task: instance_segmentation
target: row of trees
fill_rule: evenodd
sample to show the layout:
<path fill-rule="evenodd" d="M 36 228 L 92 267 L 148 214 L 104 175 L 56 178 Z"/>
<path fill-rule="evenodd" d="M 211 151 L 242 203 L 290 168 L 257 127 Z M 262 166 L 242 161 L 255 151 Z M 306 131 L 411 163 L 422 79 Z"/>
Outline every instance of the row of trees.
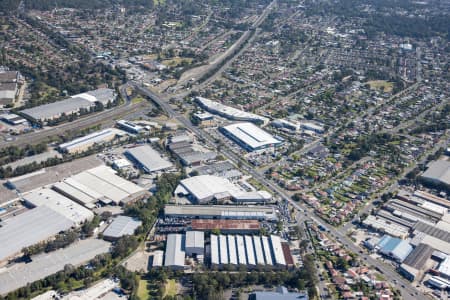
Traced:
<path fill-rule="evenodd" d="M 30 145 L 26 145 L 25 147 L 21 148 L 17 146 L 9 146 L 4 148 L 0 150 L 0 165 L 8 164 L 9 163 L 25 157 L 34 155 L 42 153 L 47 151 L 47 145 L 44 141 L 42 143 Z"/>
<path fill-rule="evenodd" d="M 281 285 L 301 290 L 307 290 L 311 300 L 316 294 L 315 284 L 316 286 L 316 271 L 314 265 L 314 258 L 306 254 L 304 264 L 304 268 L 294 270 L 272 271 L 262 272 L 254 271 L 248 272 L 244 271 L 231 273 L 227 272 L 214 272 L 194 273 L 192 279 L 194 293 L 193 297 L 196 299 L 222 299 L 224 289 L 244 287 L 252 285 L 278 286 Z"/>

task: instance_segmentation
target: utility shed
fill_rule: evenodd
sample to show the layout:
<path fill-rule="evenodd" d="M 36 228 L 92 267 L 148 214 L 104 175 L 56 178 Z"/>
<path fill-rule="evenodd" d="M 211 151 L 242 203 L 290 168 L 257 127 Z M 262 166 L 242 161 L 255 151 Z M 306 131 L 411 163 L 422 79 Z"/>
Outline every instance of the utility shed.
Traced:
<path fill-rule="evenodd" d="M 161 267 L 163 266 L 163 262 L 164 252 L 160 250 L 158 250 L 153 253 L 152 267 L 155 268 Z"/>
<path fill-rule="evenodd" d="M 165 256 L 165 261 L 164 265 L 172 269 L 180 270 L 185 268 L 185 258 L 184 239 L 184 235 L 180 234 L 168 234 L 167 236 Z"/>
<path fill-rule="evenodd" d="M 142 221 L 130 217 L 124 216 L 119 216 L 113 220 L 113 221 L 106 229 L 103 233 L 104 240 L 109 240 L 111 241 L 116 240 L 125 235 L 133 235 L 135 231 L 138 227 L 142 225 Z"/>
<path fill-rule="evenodd" d="M 138 165 L 138 167 L 148 173 L 164 170 L 168 169 L 172 167 L 172 163 L 162 157 L 160 153 L 155 150 L 149 145 L 144 145 L 138 147 L 132 148 L 126 151 L 125 155 Z"/>
<path fill-rule="evenodd" d="M 186 234 L 186 245 L 185 249 L 186 251 L 186 255 L 191 256 L 191 258 L 194 254 L 197 255 L 204 255 L 204 232 L 200 231 L 187 231 Z"/>
<path fill-rule="evenodd" d="M 3 261 L 16 255 L 24 248 L 47 240 L 62 231 L 68 230 L 72 227 L 73 223 L 71 220 L 58 213 L 52 209 L 46 206 L 40 206 L 35 208 L 1 222 L 0 233 L 0 261 Z"/>

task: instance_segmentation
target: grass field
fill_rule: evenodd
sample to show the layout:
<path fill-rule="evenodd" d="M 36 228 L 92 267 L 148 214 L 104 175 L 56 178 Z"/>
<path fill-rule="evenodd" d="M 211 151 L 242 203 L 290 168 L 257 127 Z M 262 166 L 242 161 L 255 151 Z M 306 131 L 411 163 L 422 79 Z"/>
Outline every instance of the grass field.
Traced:
<path fill-rule="evenodd" d="M 139 284 L 137 292 L 137 295 L 140 300 L 145 300 L 149 299 L 149 289 L 148 291 L 147 286 L 148 282 L 145 280 L 141 280 L 143 279 L 139 280 Z"/>
<path fill-rule="evenodd" d="M 370 81 L 366 83 L 369 84 L 371 89 L 381 90 L 385 92 L 392 92 L 393 87 L 393 83 L 385 81 L 386 80 L 373 80 L 375 81 Z"/>
<path fill-rule="evenodd" d="M 174 279 L 170 279 L 166 282 L 165 291 L 164 297 L 168 296 L 172 297 L 176 296 L 178 291 L 177 288 L 177 283 Z"/>
<path fill-rule="evenodd" d="M 187 58 L 177 57 L 173 57 L 175 58 L 163 60 L 161 63 L 167 66 L 171 67 L 175 67 L 179 65 L 184 62 L 185 62 L 188 64 L 190 64 L 192 62 L 192 58 Z"/>
<path fill-rule="evenodd" d="M 145 99 L 139 96 L 138 96 L 134 98 L 130 101 L 134 104 L 137 104 L 142 102 L 146 100 Z"/>

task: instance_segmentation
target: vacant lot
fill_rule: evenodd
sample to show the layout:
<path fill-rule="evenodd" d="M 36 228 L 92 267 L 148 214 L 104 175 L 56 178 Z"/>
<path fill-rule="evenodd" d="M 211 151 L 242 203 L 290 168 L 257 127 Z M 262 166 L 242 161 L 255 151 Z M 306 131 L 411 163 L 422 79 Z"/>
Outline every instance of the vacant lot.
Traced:
<path fill-rule="evenodd" d="M 369 84 L 371 89 L 374 89 L 390 93 L 391 92 L 392 92 L 393 87 L 393 83 L 382 80 L 373 80 L 375 81 L 370 81 L 366 83 Z"/>

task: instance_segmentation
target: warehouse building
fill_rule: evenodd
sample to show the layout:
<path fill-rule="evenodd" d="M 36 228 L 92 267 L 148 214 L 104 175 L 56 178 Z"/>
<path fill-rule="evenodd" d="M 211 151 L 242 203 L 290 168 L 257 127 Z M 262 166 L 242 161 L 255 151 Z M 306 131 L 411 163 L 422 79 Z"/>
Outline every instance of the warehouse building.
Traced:
<path fill-rule="evenodd" d="M 218 102 L 212 101 L 206 98 L 200 97 L 196 97 L 195 100 L 199 105 L 201 107 L 211 113 L 219 115 L 228 119 L 239 121 L 245 121 L 252 122 L 256 124 L 266 125 L 269 121 L 269 119 L 258 115 L 240 110 L 233 107 L 227 106 L 222 104 Z"/>
<path fill-rule="evenodd" d="M 258 236 L 255 235 L 252 237 L 253 239 L 254 248 L 255 252 L 255 256 L 256 264 L 263 265 L 267 264 L 266 263 L 264 257 L 264 252 L 261 238 Z"/>
<path fill-rule="evenodd" d="M 169 144 L 168 148 L 180 161 L 184 166 L 198 166 L 202 163 L 208 162 L 216 159 L 217 155 L 216 152 L 203 149 L 200 151 L 201 147 L 195 146 L 185 139 L 178 138 L 179 142 Z M 172 137 L 173 140 L 177 137 Z M 191 136 L 185 136 L 189 138 Z"/>
<path fill-rule="evenodd" d="M 174 193 L 180 196 L 186 196 L 195 202 L 201 204 L 212 202 L 221 203 L 219 202 L 232 201 L 238 203 L 260 203 L 269 202 L 273 199 L 268 192 L 264 191 L 249 192 L 245 191 L 225 178 L 209 175 L 199 175 L 182 180 Z"/>
<path fill-rule="evenodd" d="M 98 255 L 109 252 L 111 243 L 97 239 L 84 239 L 70 245 L 62 249 L 39 255 L 33 257 L 32 261 L 26 264 L 22 263 L 14 264 L 5 269 L 0 272 L 0 296 L 10 292 L 63 270 L 68 264 L 75 268 L 93 259 Z M 3 248 L 3 243 L 1 248 Z"/>
<path fill-rule="evenodd" d="M 55 191 L 90 209 L 92 209 L 96 207 L 95 203 L 99 201 L 103 198 L 103 195 L 82 185 L 72 178 L 67 178 L 62 181 L 55 183 L 52 187 Z"/>
<path fill-rule="evenodd" d="M 281 239 L 280 237 L 275 235 L 271 235 L 269 239 L 271 247 L 274 265 L 280 266 L 284 266 L 286 265 L 286 261 L 284 256 L 282 247 L 281 243 Z"/>
<path fill-rule="evenodd" d="M 387 235 L 384 235 L 380 240 L 377 246 L 380 253 L 389 257 L 401 263 L 406 259 L 411 252 L 412 252 L 413 248 L 407 241 Z"/>
<path fill-rule="evenodd" d="M 207 112 L 201 112 L 193 114 L 193 118 L 197 123 L 200 126 L 205 127 L 212 126 L 215 124 L 214 117 L 213 115 Z"/>
<path fill-rule="evenodd" d="M 4 114 L 0 115 L 0 119 L 5 122 L 9 124 L 14 126 L 27 123 L 28 121 L 25 119 L 19 116 L 20 115 L 13 114 L 7 113 L 9 114 Z"/>
<path fill-rule="evenodd" d="M 405 226 L 395 223 L 381 216 L 369 215 L 363 222 L 364 226 L 371 228 L 380 232 L 386 233 L 393 236 L 401 238 L 406 238 L 409 234 L 409 228 Z"/>
<path fill-rule="evenodd" d="M 190 256 L 191 257 L 195 255 L 197 256 L 202 255 L 204 255 L 204 232 L 200 231 L 187 231 L 186 234 L 186 243 L 185 247 L 186 255 Z"/>
<path fill-rule="evenodd" d="M 237 250 L 238 264 L 243 265 L 247 265 L 247 260 L 245 246 L 244 240 L 243 236 L 239 235 L 237 235 L 236 238 L 236 246 Z"/>
<path fill-rule="evenodd" d="M 111 141 L 119 137 L 126 135 L 126 133 L 120 130 L 113 128 L 110 128 L 95 132 L 94 132 L 85 136 L 78 138 L 66 143 L 60 144 L 58 147 L 61 152 L 71 154 L 84 152 L 93 146 L 103 144 Z"/>
<path fill-rule="evenodd" d="M 219 253 L 219 237 L 216 235 L 211 235 L 210 240 L 210 244 L 211 254 L 210 252 L 211 260 L 211 265 L 218 265 L 220 264 Z"/>
<path fill-rule="evenodd" d="M 229 161 L 221 161 L 223 162 L 219 162 L 198 167 L 192 170 L 198 173 L 198 175 L 210 175 L 225 178 L 231 181 L 236 180 L 238 180 L 242 178 L 242 173 Z"/>
<path fill-rule="evenodd" d="M 424 191 L 417 190 L 412 193 L 408 191 L 404 190 L 399 190 L 397 197 L 398 198 L 405 201 L 421 206 L 429 206 L 428 202 L 437 205 L 438 207 L 442 207 L 446 209 L 450 209 L 450 201 L 444 198 L 440 197 L 437 196 Z"/>
<path fill-rule="evenodd" d="M 123 205 L 145 197 L 147 194 L 145 190 L 137 185 L 117 175 L 114 170 L 106 166 L 103 165 L 98 167 L 82 172 L 64 180 L 63 182 L 80 191 L 92 198 L 92 201 L 87 203 L 94 203 L 98 201 L 107 204 Z M 69 189 L 64 191 L 69 194 L 74 198 L 79 198 L 77 193 L 71 194 Z M 80 198 L 79 202 L 83 202 Z"/>
<path fill-rule="evenodd" d="M 434 251 L 432 247 L 426 244 L 421 243 L 414 248 L 414 249 L 403 262 L 400 266 L 399 270 L 401 274 L 407 278 L 407 279 L 412 281 L 424 274 L 427 261 L 430 259 Z"/>
<path fill-rule="evenodd" d="M 253 239 L 251 236 L 247 235 L 245 235 L 244 238 L 245 245 L 247 258 L 247 264 L 250 266 L 254 266 L 256 265 L 255 252 L 253 245 Z"/>
<path fill-rule="evenodd" d="M 46 121 L 60 118 L 63 114 L 66 115 L 79 114 L 83 110 L 89 110 L 94 107 L 99 103 L 105 106 L 110 102 L 114 101 L 116 97 L 115 91 L 111 89 L 103 88 L 75 95 L 67 99 L 31 108 L 20 111 L 23 115 L 27 116 L 31 119 L 45 123 Z"/>
<path fill-rule="evenodd" d="M 136 147 L 129 149 L 125 152 L 125 156 L 126 156 L 132 161 L 141 169 L 147 173 L 150 173 L 169 169 L 173 167 L 172 163 L 167 160 L 168 159 L 163 158 L 161 154 L 152 148 L 150 145 L 146 144 L 146 145 Z"/>
<path fill-rule="evenodd" d="M 142 188 L 131 182 L 117 175 L 113 169 L 103 165 L 80 173 L 53 184 L 52 188 L 59 193 L 69 198 L 86 207 L 91 209 L 95 207 L 95 203 L 100 202 L 107 204 L 125 204 L 140 199 L 146 195 L 146 191 Z"/>
<path fill-rule="evenodd" d="M 270 206 L 246 206 L 224 205 L 165 205 L 165 216 L 170 217 L 200 219 L 226 219 L 235 220 L 250 219 L 257 220 L 276 221 L 278 220 L 276 208 Z"/>
<path fill-rule="evenodd" d="M 164 261 L 164 266 L 168 267 L 175 270 L 182 270 L 186 268 L 185 261 L 185 236 L 181 234 L 167 234 L 166 247 Z"/>
<path fill-rule="evenodd" d="M 250 152 L 256 151 L 260 151 L 275 147 L 280 146 L 283 142 L 260 128 L 251 123 L 237 123 L 229 125 L 219 128 L 222 133 L 244 149 Z"/>
<path fill-rule="evenodd" d="M 428 284 L 440 290 L 445 290 L 449 288 L 450 288 L 450 281 L 447 280 L 443 278 L 436 276 L 431 276 L 427 281 Z"/>
<path fill-rule="evenodd" d="M 219 235 L 218 239 L 219 241 L 219 260 L 221 265 L 224 265 L 229 264 L 228 253 L 228 248 L 227 237 L 224 235 Z"/>
<path fill-rule="evenodd" d="M 235 265 L 242 265 L 251 268 L 255 267 L 257 265 L 264 265 L 284 268 L 287 266 L 286 262 L 287 260 L 291 261 L 292 257 L 289 251 L 283 250 L 283 248 L 280 237 L 276 236 L 264 237 L 266 236 L 234 235 L 211 235 L 211 245 L 210 249 L 211 253 L 211 265 L 221 267 L 228 264 Z"/>
<path fill-rule="evenodd" d="M 103 237 L 105 240 L 114 241 L 125 235 L 133 235 L 138 227 L 142 225 L 142 221 L 130 217 L 124 216 L 117 216 L 112 222 L 106 229 L 103 233 Z"/>
<path fill-rule="evenodd" d="M 275 292 L 260 291 L 251 293 L 248 299 L 251 300 L 308 300 L 309 298 L 308 294 L 306 291 L 298 292 L 290 292 L 284 287 L 278 287 Z"/>
<path fill-rule="evenodd" d="M 19 71 L 0 71 L 0 107 L 4 107 L 4 106 L 13 104 L 18 92 L 18 83 L 20 75 Z"/>
<path fill-rule="evenodd" d="M 450 257 L 448 256 L 442 261 L 441 261 L 437 270 L 439 272 L 440 276 L 446 279 L 450 279 Z"/>
<path fill-rule="evenodd" d="M 138 134 L 144 130 L 144 127 L 141 126 L 129 121 L 125 120 L 120 120 L 116 122 L 117 127 L 133 134 Z"/>
<path fill-rule="evenodd" d="M 325 131 L 324 127 L 310 122 L 301 122 L 300 125 L 302 129 L 312 131 L 319 134 L 323 134 Z"/>
<path fill-rule="evenodd" d="M 268 237 L 264 236 L 261 236 L 261 242 L 263 247 L 264 257 L 266 265 L 273 265 L 274 263 L 271 252 L 270 247 L 269 241 Z"/>
<path fill-rule="evenodd" d="M 428 164 L 427 170 L 422 174 L 421 178 L 426 182 L 428 182 L 434 185 L 442 185 L 450 189 L 450 161 L 444 160 L 437 160 Z"/>
<path fill-rule="evenodd" d="M 73 221 L 60 214 L 49 207 L 44 205 L 35 208 L 1 222 L 0 231 L 0 262 L 13 257 L 21 252 L 22 249 L 47 240 L 51 238 L 60 232 L 70 229 L 73 225 Z"/>
<path fill-rule="evenodd" d="M 46 206 L 60 214 L 66 218 L 72 221 L 72 226 L 80 226 L 86 221 L 92 220 L 94 216 L 93 212 L 68 198 L 58 193 L 51 189 L 43 187 L 26 193 L 22 195 L 22 200 L 29 206 L 35 207 Z"/>
<path fill-rule="evenodd" d="M 260 224 L 258 220 L 234 220 L 212 219 L 194 219 L 189 226 L 191 230 L 196 230 L 206 232 L 210 232 L 214 230 L 220 230 L 221 233 L 230 234 L 258 234 L 260 231 Z"/>
<path fill-rule="evenodd" d="M 229 257 L 229 264 L 232 265 L 237 265 L 238 263 L 236 248 L 236 241 L 235 236 L 229 235 L 227 235 L 227 241 Z"/>

